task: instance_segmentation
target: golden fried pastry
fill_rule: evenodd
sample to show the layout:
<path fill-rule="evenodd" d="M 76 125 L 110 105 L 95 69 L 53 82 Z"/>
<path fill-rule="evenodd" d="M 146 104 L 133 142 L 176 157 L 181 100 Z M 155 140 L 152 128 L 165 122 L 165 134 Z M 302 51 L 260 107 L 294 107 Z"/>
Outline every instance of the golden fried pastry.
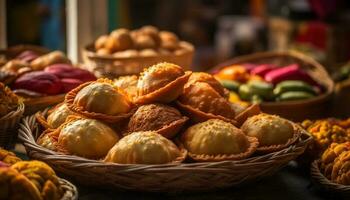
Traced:
<path fill-rule="evenodd" d="M 133 49 L 129 49 L 129 50 L 120 51 L 113 53 L 113 56 L 120 58 L 125 58 L 136 57 L 140 54 L 139 53 L 137 50 Z"/>
<path fill-rule="evenodd" d="M 129 99 L 133 99 L 137 94 L 137 87 L 138 77 L 135 75 L 132 75 L 128 76 L 120 76 L 118 79 L 114 80 L 114 85 L 120 88 L 124 89 L 124 90 L 128 95 L 131 98 Z"/>
<path fill-rule="evenodd" d="M 133 41 L 129 33 L 129 30 L 125 29 L 118 29 L 114 31 L 113 31 L 108 38 L 104 46 L 112 52 L 118 51 L 122 51 L 128 49 L 133 48 Z"/>
<path fill-rule="evenodd" d="M 57 142 L 58 147 L 61 151 L 65 153 L 72 154 L 92 159 L 96 159 L 104 157 L 107 153 L 119 139 L 119 137 L 115 131 L 105 124 L 97 120 L 93 119 L 87 119 L 79 117 L 72 117 L 67 119 L 67 120 L 59 129 L 58 144 Z"/>
<path fill-rule="evenodd" d="M 25 199 L 28 200 L 43 200 L 39 191 L 31 181 L 26 177 L 20 173 L 16 170 L 9 167 L 0 167 L 0 199 L 13 200 Z"/>
<path fill-rule="evenodd" d="M 154 131 L 164 136 L 164 137 L 171 138 L 175 136 L 182 127 L 188 118 L 181 115 L 181 113 L 176 109 L 172 107 L 166 105 L 160 104 L 149 104 L 147 105 L 140 106 L 131 118 L 128 124 L 127 133 L 142 131 Z"/>
<path fill-rule="evenodd" d="M 176 99 L 182 92 L 183 88 L 189 77 L 191 73 L 185 73 L 183 69 L 179 66 L 174 64 L 164 62 L 152 66 L 146 69 L 140 76 L 137 85 L 138 93 L 138 97 L 134 100 L 138 104 L 145 104 L 155 102 L 162 102 L 167 103 L 172 101 Z"/>
<path fill-rule="evenodd" d="M 95 48 L 95 49 L 99 49 L 104 48 L 108 40 L 108 35 L 103 35 L 101 36 L 96 40 L 94 44 Z"/>
<path fill-rule="evenodd" d="M 339 156 L 335 159 L 333 169 L 332 168 L 331 180 L 336 183 L 346 185 L 350 185 L 350 150 L 341 152 Z"/>
<path fill-rule="evenodd" d="M 181 162 L 185 159 L 186 151 L 180 151 L 174 143 L 162 136 L 153 131 L 147 131 L 143 132 L 135 132 L 131 134 L 126 136 L 119 141 L 115 145 L 108 153 L 105 159 L 105 162 L 111 162 L 123 164 L 162 164 L 176 162 Z"/>
<path fill-rule="evenodd" d="M 153 49 L 157 47 L 157 43 L 154 40 L 150 35 L 141 34 L 137 34 L 133 39 L 135 47 L 135 48 L 140 50 L 143 49 Z"/>
<path fill-rule="evenodd" d="M 73 114 L 73 112 L 69 110 L 69 109 L 66 104 L 65 105 L 64 103 L 57 106 L 52 110 L 50 112 L 47 118 L 47 122 L 50 127 L 53 128 L 57 128 L 62 124 L 63 124 L 68 116 Z"/>
<path fill-rule="evenodd" d="M 90 118 L 99 119 L 110 122 L 115 122 L 129 117 L 133 113 L 130 113 L 132 106 L 131 102 L 128 97 L 127 93 L 120 88 L 114 85 L 112 81 L 105 79 L 100 79 L 96 81 L 83 84 L 72 90 L 66 95 L 66 103 L 69 109 L 79 114 L 86 116 Z"/>
<path fill-rule="evenodd" d="M 58 145 L 57 147 L 58 141 L 59 129 L 51 129 L 49 128 L 44 131 L 37 140 L 37 144 L 38 144 L 43 147 L 53 151 L 58 151 Z"/>
<path fill-rule="evenodd" d="M 214 89 L 222 96 L 226 98 L 229 94 L 229 91 L 223 87 L 221 83 L 215 79 L 213 75 L 203 72 L 193 72 L 190 77 L 184 88 L 188 88 L 189 87 L 193 84 L 195 84 L 198 82 L 203 82 L 207 83 Z"/>
<path fill-rule="evenodd" d="M 99 55 L 106 56 L 106 55 L 110 55 L 111 53 L 112 52 L 108 49 L 104 48 L 101 48 L 99 49 L 95 52 Z"/>
<path fill-rule="evenodd" d="M 239 129 L 230 123 L 217 119 L 210 119 L 210 120 L 194 125 L 190 127 L 185 131 L 181 137 L 181 141 L 184 146 L 188 151 L 190 157 L 197 161 L 211 161 L 232 160 L 236 160 L 245 158 L 250 156 L 256 149 L 258 145 L 258 141 L 256 138 L 247 136 Z"/>
<path fill-rule="evenodd" d="M 59 51 L 54 51 L 39 57 L 33 60 L 30 64 L 33 70 L 41 70 L 50 65 L 58 63 L 71 63 L 69 59 L 65 56 L 63 52 Z"/>
<path fill-rule="evenodd" d="M 39 161 L 21 161 L 11 166 L 11 168 L 16 170 L 30 180 L 30 181 L 40 193 L 40 196 L 44 199 L 60 200 L 63 194 L 63 190 L 60 185 L 58 178 L 55 173 L 53 169 L 43 162 Z"/>
<path fill-rule="evenodd" d="M 179 40 L 177 36 L 173 33 L 168 31 L 162 31 L 158 33 L 161 40 L 161 47 L 166 48 L 164 49 L 175 50 L 178 46 Z"/>
<path fill-rule="evenodd" d="M 343 152 L 348 151 L 350 151 L 350 142 L 345 142 L 347 143 L 332 143 L 324 152 L 321 157 L 321 163 L 320 168 L 322 173 L 329 179 L 331 179 L 333 168 L 335 161 L 339 155 Z"/>
<path fill-rule="evenodd" d="M 241 127 L 242 131 L 248 136 L 255 137 L 259 140 L 259 144 L 258 151 L 274 151 L 279 150 L 287 146 L 288 146 L 296 140 L 297 133 L 294 128 L 293 124 L 287 120 L 282 118 L 275 115 L 262 114 L 258 114 L 251 117 L 246 120 Z"/>
<path fill-rule="evenodd" d="M 11 165 L 17 162 L 21 161 L 21 159 L 17 157 L 14 153 L 1 148 L 0 146 L 0 161 L 5 163 Z"/>
<path fill-rule="evenodd" d="M 192 84 L 185 89 L 183 93 L 179 98 L 177 102 L 181 109 L 183 109 L 190 117 L 193 121 L 197 122 L 201 122 L 205 121 L 209 119 L 219 119 L 230 122 L 234 124 L 236 123 L 234 119 L 235 117 L 235 111 L 230 102 L 219 94 L 216 90 L 207 83 L 203 82 L 196 82 L 198 83 Z"/>
<path fill-rule="evenodd" d="M 19 104 L 19 100 L 17 96 L 7 87 L 2 83 L 0 81 L 0 119 L 6 115 L 7 115 L 18 108 Z"/>
<path fill-rule="evenodd" d="M 8 62 L 3 66 L 1 67 L 1 71 L 11 72 L 16 74 L 20 72 L 30 71 L 31 69 L 28 63 L 24 61 L 20 60 L 17 60 L 15 59 Z"/>
<path fill-rule="evenodd" d="M 144 49 L 140 51 L 139 54 L 140 56 L 145 57 L 153 57 L 158 56 L 158 53 L 153 49 Z"/>
<path fill-rule="evenodd" d="M 149 35 L 154 40 L 156 47 L 160 47 L 159 46 L 161 42 L 159 35 L 159 31 L 156 27 L 148 25 L 149 26 L 144 26 L 140 28 L 138 32 L 141 34 Z"/>

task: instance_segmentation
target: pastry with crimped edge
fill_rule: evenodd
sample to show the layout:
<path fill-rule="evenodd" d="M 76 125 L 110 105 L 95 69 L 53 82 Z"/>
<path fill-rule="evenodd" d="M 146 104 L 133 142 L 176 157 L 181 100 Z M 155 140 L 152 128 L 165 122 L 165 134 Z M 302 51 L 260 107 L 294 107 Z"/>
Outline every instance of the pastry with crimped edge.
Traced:
<path fill-rule="evenodd" d="M 240 160 L 248 157 L 254 153 L 258 145 L 258 138 L 246 136 L 242 131 L 230 123 L 217 119 L 210 119 L 210 120 L 200 123 L 194 125 L 190 127 L 182 134 L 181 139 L 181 146 L 187 150 L 189 157 L 196 161 L 205 162 L 217 161 L 232 160 Z"/>
<path fill-rule="evenodd" d="M 205 121 L 209 119 L 220 119 L 231 123 L 236 124 L 235 117 L 235 111 L 232 105 L 228 100 L 223 97 L 213 88 L 207 83 L 203 82 L 198 82 L 191 85 L 185 89 L 183 93 L 179 98 L 176 104 L 189 116 L 192 121 L 197 122 L 201 122 Z"/>
<path fill-rule="evenodd" d="M 163 62 L 165 63 L 159 63 L 148 68 L 140 74 L 137 85 L 137 97 L 133 100 L 137 104 L 145 104 L 157 102 L 162 103 L 168 103 L 175 100 L 183 91 L 184 86 L 188 80 L 192 72 L 186 72 L 179 66 L 174 64 Z"/>
<path fill-rule="evenodd" d="M 65 98 L 65 102 L 70 110 L 81 115 L 85 116 L 89 118 L 97 119 L 108 122 L 112 123 L 120 121 L 125 119 L 131 116 L 133 112 L 133 105 L 126 92 L 120 88 L 114 85 L 112 81 L 107 79 L 99 79 L 96 81 L 90 82 L 83 84 L 72 90 L 67 94 Z"/>
<path fill-rule="evenodd" d="M 43 127 L 47 129 L 50 128 L 55 129 L 57 128 L 64 123 L 68 116 L 73 115 L 74 115 L 74 112 L 73 112 L 68 108 L 66 104 L 62 103 L 57 105 L 48 111 L 47 119 L 42 112 L 39 112 L 35 114 L 35 116 L 37 120 Z"/>
<path fill-rule="evenodd" d="M 181 163 L 186 157 L 187 150 L 181 150 L 170 140 L 162 136 L 154 131 L 141 131 L 132 133 L 119 140 L 115 145 L 109 152 L 104 160 L 106 162 L 110 162 L 122 164 L 158 164 L 177 163 Z"/>
<path fill-rule="evenodd" d="M 299 137 L 301 133 L 299 128 L 291 122 L 287 120 L 276 115 L 271 115 L 262 113 L 248 118 L 241 127 L 242 131 L 248 136 L 257 138 L 259 142 L 259 146 L 257 149 L 258 152 L 265 153 L 277 151 L 287 147 L 295 142 Z"/>
<path fill-rule="evenodd" d="M 149 104 L 140 106 L 132 116 L 129 121 L 127 129 L 127 133 L 142 131 L 155 131 L 163 136 L 167 138 L 173 138 L 180 130 L 188 119 L 186 116 L 182 116 L 180 112 L 175 108 L 167 105 L 161 104 L 155 103 L 157 104 Z"/>

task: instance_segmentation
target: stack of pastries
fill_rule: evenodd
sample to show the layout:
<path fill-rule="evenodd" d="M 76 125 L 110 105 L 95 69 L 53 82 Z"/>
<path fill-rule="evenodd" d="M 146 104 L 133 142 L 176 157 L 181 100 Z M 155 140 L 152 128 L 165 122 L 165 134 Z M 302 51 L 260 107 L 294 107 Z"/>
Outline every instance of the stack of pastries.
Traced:
<path fill-rule="evenodd" d="M 64 193 L 64 189 L 60 183 L 58 178 L 55 173 L 53 169 L 46 164 L 40 161 L 23 161 L 19 158 L 13 153 L 0 148 L 0 199 L 5 199 L 14 200 L 18 199 L 39 200 L 58 200 L 62 198 Z"/>
<path fill-rule="evenodd" d="M 181 67 L 170 63 L 159 63 L 146 69 L 137 76 L 121 77 L 115 80 L 101 79 L 83 84 L 72 90 L 66 96 L 64 102 L 49 110 L 47 114 L 37 113 L 36 116 L 43 128 L 43 132 L 36 142 L 40 145 L 54 151 L 61 153 L 122 164 L 154 164 L 177 163 L 188 161 L 195 162 L 202 162 L 244 159 L 251 156 L 255 153 L 267 153 L 280 150 L 294 143 L 299 135 L 298 127 L 288 120 L 272 115 L 262 114 L 257 106 L 243 107 L 229 102 L 227 90 L 209 73 L 185 71 Z"/>

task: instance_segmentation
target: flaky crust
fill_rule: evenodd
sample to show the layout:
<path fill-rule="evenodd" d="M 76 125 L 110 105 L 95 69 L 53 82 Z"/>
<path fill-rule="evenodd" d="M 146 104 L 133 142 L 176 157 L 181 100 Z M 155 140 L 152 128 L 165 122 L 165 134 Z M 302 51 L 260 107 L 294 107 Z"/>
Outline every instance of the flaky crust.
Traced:
<path fill-rule="evenodd" d="M 173 107 L 162 104 L 150 104 L 144 105 L 139 107 L 130 119 L 128 124 L 127 133 L 130 133 L 140 131 L 155 131 L 165 137 L 170 138 L 174 137 L 188 119 L 187 117 L 181 115 L 179 111 Z"/>
<path fill-rule="evenodd" d="M 201 122 L 213 118 L 220 119 L 231 122 L 235 124 L 235 112 L 229 101 L 223 97 L 212 88 L 209 84 L 202 82 L 198 82 L 192 85 L 185 89 L 183 93 L 179 98 L 177 102 L 180 108 L 186 112 L 192 117 L 195 122 Z"/>
<path fill-rule="evenodd" d="M 119 88 L 115 86 L 113 86 L 117 92 L 121 93 L 122 95 L 124 92 L 127 103 L 128 102 L 130 102 L 129 104 L 130 108 L 129 112 L 125 113 L 121 113 L 116 115 L 111 115 L 102 113 L 90 112 L 86 110 L 81 106 L 76 105 L 74 102 L 75 98 L 80 90 L 89 85 L 96 82 L 105 83 L 113 85 L 112 81 L 111 81 L 107 79 L 98 79 L 97 81 L 89 82 L 85 83 L 70 91 L 65 97 L 65 102 L 70 110 L 81 115 L 94 119 L 98 119 L 104 121 L 112 123 L 120 121 L 125 119 L 129 117 L 133 114 L 134 110 L 133 108 L 132 110 L 132 104 L 130 100 L 128 99 L 127 95 L 124 91 Z"/>

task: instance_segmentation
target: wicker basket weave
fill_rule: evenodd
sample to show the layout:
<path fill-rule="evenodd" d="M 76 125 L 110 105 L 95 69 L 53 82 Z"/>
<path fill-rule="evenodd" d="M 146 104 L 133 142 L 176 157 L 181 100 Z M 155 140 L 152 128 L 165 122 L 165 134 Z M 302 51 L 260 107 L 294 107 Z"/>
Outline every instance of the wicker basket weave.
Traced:
<path fill-rule="evenodd" d="M 264 113 L 276 114 L 291 120 L 300 122 L 306 119 L 317 119 L 325 117 L 329 114 L 330 102 L 334 89 L 334 83 L 323 66 L 313 59 L 303 54 L 293 51 L 286 52 L 268 52 L 252 54 L 252 55 L 238 57 L 223 63 L 211 70 L 212 74 L 227 66 L 238 64 L 250 63 L 257 64 L 274 64 L 278 66 L 285 66 L 296 62 L 300 67 L 306 71 L 319 83 L 325 86 L 326 91 L 322 94 L 316 97 L 310 99 L 304 100 L 280 102 L 263 102 L 259 105 Z"/>
<path fill-rule="evenodd" d="M 310 169 L 312 180 L 317 184 L 328 191 L 339 193 L 346 195 L 350 195 L 350 185 L 343 185 L 335 183 L 332 182 L 321 173 L 319 167 L 320 162 L 317 160 L 315 160 L 311 165 L 311 171 Z"/>
<path fill-rule="evenodd" d="M 3 148 L 8 149 L 13 146 L 17 139 L 17 135 L 18 125 L 23 115 L 25 108 L 24 103 L 20 102 L 16 110 L 9 113 L 1 118 L 0 119 L 0 147 L 5 147 Z"/>
<path fill-rule="evenodd" d="M 143 57 L 144 56 L 130 57 L 116 57 L 112 55 L 107 55 L 103 56 L 95 54 L 93 45 L 89 45 L 84 49 L 82 51 L 82 55 L 85 66 L 86 69 L 94 73 L 98 77 L 115 78 L 119 76 L 126 75 L 139 74 L 145 68 L 160 62 L 168 62 L 176 64 L 182 67 L 186 70 L 190 69 L 192 62 L 194 51 L 193 45 L 187 44 L 192 47 L 192 48 L 182 54 L 178 55 L 163 55 Z"/>
<path fill-rule="evenodd" d="M 251 181 L 256 180 L 274 173 L 301 154 L 303 153 L 311 138 L 304 130 L 300 129 L 302 135 L 295 143 L 288 147 L 277 152 L 261 155 L 256 155 L 247 159 L 236 161 L 229 161 L 198 163 L 167 164 L 159 165 L 124 164 L 106 163 L 100 161 L 87 159 L 80 157 L 60 154 L 42 147 L 35 142 L 40 133 L 35 116 L 27 116 L 22 122 L 19 132 L 19 137 L 23 143 L 27 151 L 29 157 L 46 162 L 58 172 L 70 177 L 80 183 L 86 185 L 110 187 L 118 189 L 122 189 L 142 191 L 161 192 L 196 191 L 203 191 L 239 185 Z"/>
<path fill-rule="evenodd" d="M 66 180 L 61 178 L 59 178 L 59 182 L 64 191 L 64 193 L 61 199 L 62 200 L 78 200 L 78 191 L 76 187 L 73 184 Z"/>

